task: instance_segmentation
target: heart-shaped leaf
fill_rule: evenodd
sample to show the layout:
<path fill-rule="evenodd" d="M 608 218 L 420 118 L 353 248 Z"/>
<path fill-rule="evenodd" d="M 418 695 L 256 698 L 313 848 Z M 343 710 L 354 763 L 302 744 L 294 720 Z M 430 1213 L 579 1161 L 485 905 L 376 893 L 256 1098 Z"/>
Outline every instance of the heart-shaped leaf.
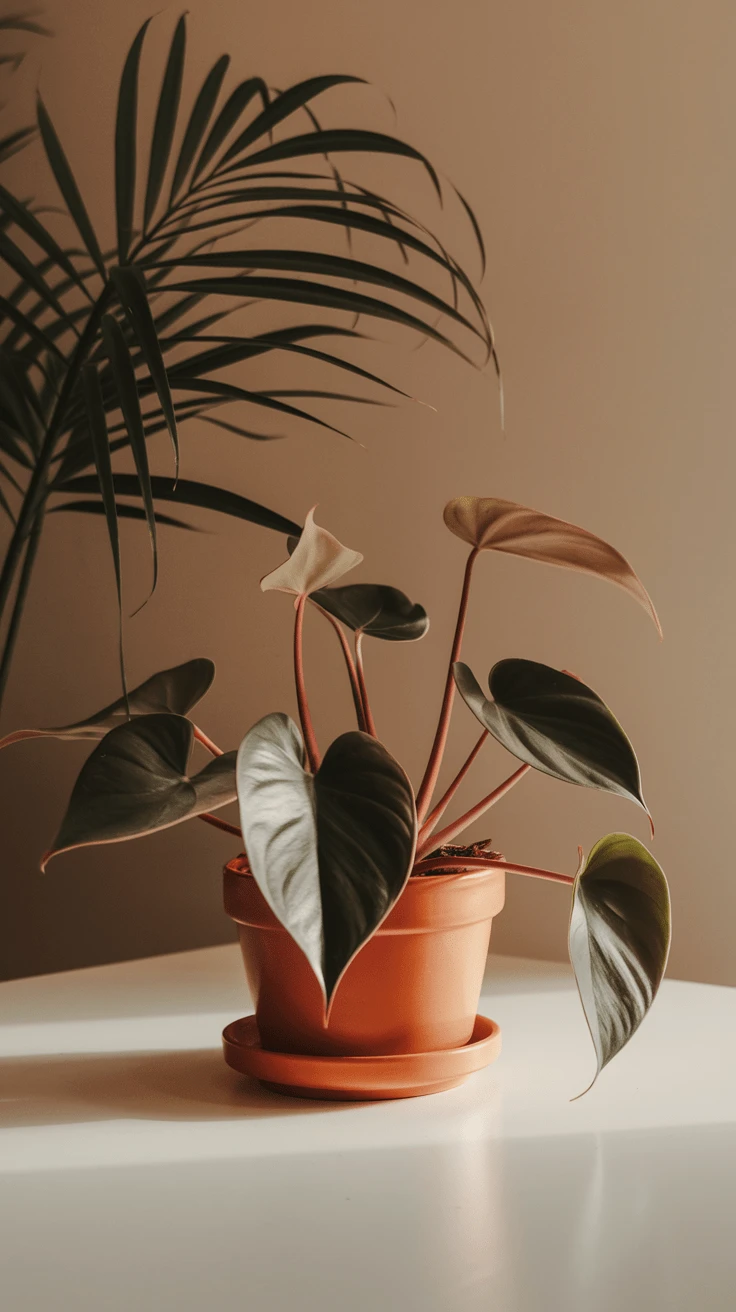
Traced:
<path fill-rule="evenodd" d="M 489 674 L 489 684 L 492 700 L 486 697 L 469 667 L 459 661 L 453 668 L 455 683 L 462 697 L 484 727 L 516 757 L 557 779 L 614 793 L 629 798 L 647 810 L 642 794 L 638 763 L 632 746 L 620 725 L 603 701 L 586 685 L 575 677 L 539 663 L 520 659 L 507 659 L 496 664 Z"/>
<path fill-rule="evenodd" d="M 211 761 L 198 774 L 188 778 L 187 766 L 194 730 L 188 719 L 171 713 L 145 715 L 112 729 L 96 747 L 79 774 L 56 841 L 41 861 L 43 870 L 51 857 L 80 846 L 115 842 L 151 833 L 230 803 L 237 797 L 235 774 L 236 754 L 233 750 Z"/>
<path fill-rule="evenodd" d="M 414 641 L 424 636 L 429 628 L 429 620 L 426 612 L 422 606 L 414 603 L 400 590 L 386 585 L 364 584 L 355 584 L 321 589 L 312 595 L 312 601 L 354 630 L 362 632 L 367 636 L 392 641 Z"/>
<path fill-rule="evenodd" d="M 449 501 L 444 510 L 445 525 L 459 538 L 478 549 L 499 551 L 603 577 L 628 591 L 648 612 L 661 636 L 661 626 L 652 602 L 643 584 L 621 553 L 597 536 L 572 524 L 510 501 L 494 498 L 459 497 Z"/>
<path fill-rule="evenodd" d="M 416 817 L 412 787 L 403 770 L 379 741 L 361 732 L 344 733 L 331 744 L 316 775 L 304 771 L 304 748 L 299 731 L 287 715 L 274 712 L 257 723 L 245 737 L 238 752 L 237 773 L 242 829 L 251 870 L 269 906 L 306 956 L 324 992 L 327 1009 L 345 967 L 379 925 L 402 891 L 412 866 L 416 841 Z"/>
<path fill-rule="evenodd" d="M 183 717 L 204 696 L 212 683 L 215 671 L 214 662 L 205 658 L 196 658 L 156 673 L 130 692 L 128 702 L 131 717 L 160 712 L 170 712 Z M 65 726 L 47 728 L 18 730 L 0 740 L 0 748 L 27 738 L 46 737 L 99 740 L 112 728 L 128 720 L 125 698 L 121 697 L 95 714 L 81 721 Z"/>
<path fill-rule="evenodd" d="M 285 591 L 300 596 L 307 595 L 334 582 L 361 562 L 363 558 L 361 554 L 343 546 L 333 535 L 314 522 L 314 507 L 306 516 L 304 527 L 289 559 L 261 580 L 261 589 Z"/>
<path fill-rule="evenodd" d="M 666 878 L 656 860 L 635 838 L 621 833 L 605 836 L 593 848 L 575 879 L 569 934 L 569 954 L 597 1058 L 596 1076 L 629 1041 L 652 1005 L 666 968 L 671 934 L 670 899 Z"/>

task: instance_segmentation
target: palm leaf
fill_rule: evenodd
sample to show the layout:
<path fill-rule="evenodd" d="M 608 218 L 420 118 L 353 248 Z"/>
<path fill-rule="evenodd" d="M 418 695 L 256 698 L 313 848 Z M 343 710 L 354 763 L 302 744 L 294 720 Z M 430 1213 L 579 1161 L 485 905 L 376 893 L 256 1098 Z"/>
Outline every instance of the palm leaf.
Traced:
<path fill-rule="evenodd" d="M 192 181 L 195 182 L 220 148 L 227 136 L 253 99 L 260 94 L 264 104 L 268 104 L 268 93 L 266 85 L 260 77 L 252 77 L 240 83 L 233 91 L 220 112 L 202 148 L 193 172 Z"/>
<path fill-rule="evenodd" d="M 348 75 L 327 75 L 308 79 L 279 94 L 248 127 L 229 148 L 222 158 L 221 165 L 225 165 L 243 153 L 248 147 L 306 104 L 312 99 L 334 86 L 355 83 L 365 84 L 365 79 Z"/>
<path fill-rule="evenodd" d="M 53 507 L 48 513 L 73 512 L 99 516 L 107 514 L 106 509 L 102 502 L 88 501 L 71 501 Z M 128 519 L 142 522 L 146 522 L 146 510 L 141 506 L 118 502 L 114 504 L 117 519 Z M 155 516 L 157 525 L 170 526 L 193 532 L 203 532 L 199 528 L 175 517 L 156 511 Z"/>
<path fill-rule="evenodd" d="M 427 158 L 407 143 L 386 134 L 357 129 L 329 129 L 322 131 L 304 134 L 280 141 L 247 156 L 237 164 L 229 167 L 253 167 L 282 160 L 300 158 L 315 154 L 325 155 L 340 152 L 382 154 L 388 154 L 412 159 L 422 164 L 430 177 L 438 198 L 442 202 L 442 191 L 437 173 Z"/>
<path fill-rule="evenodd" d="M 82 379 L 102 506 L 106 521 L 115 574 L 118 609 L 120 675 L 126 704 L 128 695 L 125 668 L 123 642 L 121 559 L 116 505 L 106 419 L 102 398 L 102 392 L 98 373 L 95 365 L 86 365 L 83 370 Z"/>
<path fill-rule="evenodd" d="M 67 208 L 78 230 L 83 242 L 102 278 L 106 278 L 105 264 L 96 235 L 64 151 L 49 115 L 39 95 L 37 103 L 37 114 L 40 133 L 49 164 Z"/>
<path fill-rule="evenodd" d="M 138 85 L 141 50 L 150 18 L 140 28 L 130 49 L 124 65 L 119 92 L 115 136 L 115 179 L 118 259 L 121 265 L 126 263 L 132 238 L 136 182 L 136 142 Z"/>
<path fill-rule="evenodd" d="M 153 494 L 156 499 L 218 512 L 288 535 L 301 535 L 302 527 L 278 513 L 233 492 L 198 481 L 180 479 L 174 489 L 170 479 L 152 475 L 151 482 Z M 53 490 L 70 494 L 100 494 L 97 477 L 84 475 L 55 486 Z M 113 480 L 116 496 L 132 497 L 138 495 L 139 485 L 135 475 L 114 473 Z"/>
<path fill-rule="evenodd" d="M 146 294 L 144 280 L 138 269 L 129 268 L 112 268 L 111 277 L 150 373 L 169 429 L 175 457 L 175 476 L 178 477 L 179 465 L 179 448 L 176 417 L 165 366 L 155 325 Z"/>
<path fill-rule="evenodd" d="M 144 208 L 143 227 L 147 230 L 159 198 L 171 151 L 181 92 L 186 44 L 186 21 L 183 15 L 179 20 L 175 29 L 162 85 L 153 133 Z"/>
<path fill-rule="evenodd" d="M 210 120 L 230 61 L 229 56 L 225 55 L 218 59 L 206 77 L 195 102 L 182 142 L 174 173 L 169 201 L 170 206 L 181 188 L 192 164 Z"/>

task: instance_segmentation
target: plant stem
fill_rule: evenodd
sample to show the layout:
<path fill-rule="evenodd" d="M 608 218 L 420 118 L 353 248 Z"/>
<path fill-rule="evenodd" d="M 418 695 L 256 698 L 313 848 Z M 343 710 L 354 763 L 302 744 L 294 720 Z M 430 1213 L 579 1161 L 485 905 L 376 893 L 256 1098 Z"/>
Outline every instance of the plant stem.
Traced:
<path fill-rule="evenodd" d="M 319 767 L 319 752 L 307 699 L 303 665 L 303 622 L 307 595 L 303 594 L 297 600 L 294 636 L 294 666 L 296 690 L 298 707 L 309 767 L 312 773 L 316 773 Z"/>
<path fill-rule="evenodd" d="M 484 730 L 458 773 L 441 799 L 426 819 L 419 834 L 419 842 L 432 833 L 436 825 L 468 773 L 488 737 L 488 731 Z"/>
<path fill-rule="evenodd" d="M 564 873 L 506 862 L 502 859 L 493 859 L 462 857 L 438 857 L 430 860 L 422 860 L 414 866 L 412 873 L 422 875 L 431 873 L 434 869 L 485 870 L 496 868 L 507 873 L 518 874 L 570 885 L 574 883 L 575 877 Z"/>
<path fill-rule="evenodd" d="M 417 849 L 417 857 L 420 859 L 427 854 L 428 850 L 445 845 L 487 811 L 493 804 L 504 796 L 531 768 L 528 764 L 524 764 L 474 807 L 431 838 L 427 838 Z"/>
<path fill-rule="evenodd" d="M 194 738 L 210 752 L 213 757 L 218 757 L 224 755 L 224 752 L 213 742 L 208 737 L 197 725 L 193 724 Z"/>
<path fill-rule="evenodd" d="M 371 736 L 378 738 L 370 706 L 365 678 L 362 651 L 363 631 L 357 630 L 355 637 L 355 643 L 356 667 L 366 729 Z"/>
<path fill-rule="evenodd" d="M 472 548 L 466 564 L 461 597 L 445 687 L 438 725 L 424 777 L 417 795 L 417 818 L 420 825 L 424 822 L 438 778 L 448 734 L 455 691 L 453 672 L 453 666 L 460 656 L 467 612 L 472 571 L 480 549 Z"/>
<path fill-rule="evenodd" d="M 351 690 L 359 727 L 363 732 L 365 729 L 365 722 L 361 694 L 354 660 L 348 641 L 340 624 L 332 615 L 317 603 L 313 602 L 316 610 L 329 621 L 339 638 L 351 686 Z"/>
<path fill-rule="evenodd" d="M 197 818 L 220 830 L 242 838 L 242 831 L 237 827 L 209 813 L 201 813 Z"/>
<path fill-rule="evenodd" d="M 10 622 L 6 636 L 0 666 L 0 702 L 1 704 L 7 683 L 24 604 L 40 540 L 44 517 L 44 512 L 42 507 L 36 516 L 24 559 Z"/>

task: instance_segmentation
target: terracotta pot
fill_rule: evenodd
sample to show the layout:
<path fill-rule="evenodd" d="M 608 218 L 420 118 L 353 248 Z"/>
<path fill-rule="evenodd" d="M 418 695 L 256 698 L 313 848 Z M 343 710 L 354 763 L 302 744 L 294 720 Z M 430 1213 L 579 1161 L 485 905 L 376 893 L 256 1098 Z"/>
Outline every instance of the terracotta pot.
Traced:
<path fill-rule="evenodd" d="M 349 965 L 334 997 L 328 1028 L 324 1028 L 321 990 L 302 952 L 273 915 L 250 873 L 244 856 L 225 866 L 225 910 L 238 924 L 240 942 L 262 1047 L 274 1052 L 355 1057 L 439 1052 L 468 1045 L 474 1030 L 493 917 L 503 908 L 506 876 L 500 869 L 411 877 L 397 904 L 377 931 Z"/>

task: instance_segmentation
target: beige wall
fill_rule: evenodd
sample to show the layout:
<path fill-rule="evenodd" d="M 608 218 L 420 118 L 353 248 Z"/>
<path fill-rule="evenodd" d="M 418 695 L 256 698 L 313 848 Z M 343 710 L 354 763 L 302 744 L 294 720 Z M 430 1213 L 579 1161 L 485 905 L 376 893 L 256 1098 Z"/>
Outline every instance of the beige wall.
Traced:
<path fill-rule="evenodd" d="M 675 920 L 672 974 L 736 984 L 733 930 L 736 896 L 731 857 L 734 624 L 734 360 L 736 352 L 736 80 L 732 75 L 736 12 L 729 0 L 620 0 L 522 0 L 275 2 L 189 0 L 193 63 L 198 73 L 225 48 L 243 76 L 257 70 L 279 85 L 316 72 L 362 73 L 396 101 L 401 133 L 431 155 L 476 204 L 490 252 L 486 285 L 506 374 L 507 431 L 500 435 L 493 384 L 428 345 L 416 353 L 405 338 L 367 349 L 364 359 L 438 407 L 343 413 L 366 449 L 306 428 L 273 447 L 252 446 L 194 429 L 184 441 L 184 473 L 228 484 L 298 519 L 317 501 L 321 520 L 367 557 L 362 577 L 395 583 L 427 605 L 433 629 L 423 645 L 369 650 L 377 717 L 390 746 L 416 775 L 431 738 L 464 552 L 440 521 L 444 500 L 461 493 L 508 496 L 587 526 L 613 541 L 639 569 L 659 608 L 666 637 L 663 645 L 633 601 L 603 584 L 508 559 L 484 559 L 478 570 L 466 657 L 481 676 L 501 656 L 520 655 L 576 670 L 608 700 L 635 740 L 657 829 L 655 851 L 671 878 Z M 196 823 L 138 843 L 72 854 L 39 877 L 34 861 L 53 833 L 81 753 L 76 746 L 24 744 L 0 758 L 3 817 L 3 963 L 10 975 L 212 943 L 231 936 L 220 908 L 218 866 L 232 847 Z M 284 598 L 259 595 L 256 580 L 283 556 L 281 538 L 226 521 L 217 535 L 163 536 L 163 579 L 155 601 L 128 626 L 132 677 L 200 653 L 215 657 L 220 674 L 200 716 L 211 734 L 229 748 L 263 712 L 293 708 L 289 666 L 289 608 Z M 71 720 L 102 703 L 117 687 L 110 571 L 101 525 L 59 518 L 48 525 L 4 720 L 8 727 Z M 151 0 L 47 0 L 46 13 L 58 37 L 35 46 L 23 86 L 40 80 L 97 220 L 109 224 L 111 116 L 121 56 Z M 573 870 L 577 846 L 619 827 L 646 838 L 646 822 L 626 803 L 531 776 L 481 827 L 514 860 Z M 565 953 L 567 895 L 557 887 L 512 878 L 496 937 L 498 950 L 559 958 Z M 309 630 L 308 672 L 317 723 L 325 741 L 350 721 L 336 655 L 316 623 Z M 333 97 L 334 115 L 392 130 L 391 114 L 378 94 Z M 147 560 L 139 531 L 125 529 L 130 606 L 142 596 Z M 475 778 L 486 788 L 509 767 L 500 749 L 490 749 Z M 468 714 L 459 713 L 452 757 L 457 761 L 475 734 Z M 431 196 L 418 174 L 406 198 L 432 216 Z M 450 209 L 443 230 L 458 248 L 466 241 L 459 214 Z M 157 20 L 155 40 L 169 32 L 176 9 Z"/>

